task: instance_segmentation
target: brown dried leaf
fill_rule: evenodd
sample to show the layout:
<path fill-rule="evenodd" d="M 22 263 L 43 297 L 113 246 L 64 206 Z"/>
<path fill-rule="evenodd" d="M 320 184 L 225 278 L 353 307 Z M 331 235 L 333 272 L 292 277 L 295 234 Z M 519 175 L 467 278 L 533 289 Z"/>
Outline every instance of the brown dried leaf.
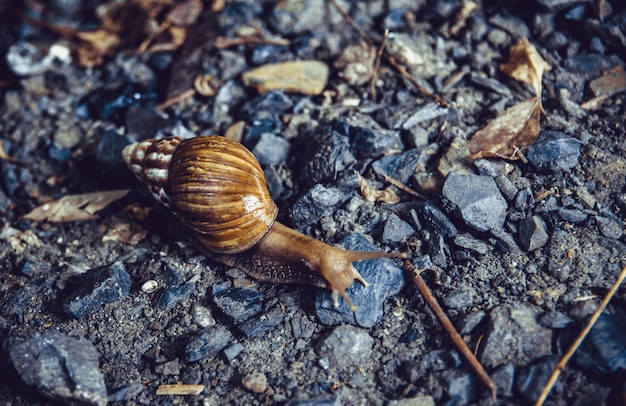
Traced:
<path fill-rule="evenodd" d="M 49 203 L 44 204 L 36 208 L 22 218 L 29 220 L 43 222 L 43 221 L 56 222 L 86 221 L 100 218 L 95 213 L 106 207 L 113 202 L 122 198 L 129 192 L 129 189 L 105 191 L 75 195 L 69 195 Z"/>
<path fill-rule="evenodd" d="M 515 160 L 521 157 L 519 151 L 531 145 L 538 136 L 540 129 L 540 115 L 542 110 L 539 98 L 531 98 L 509 108 L 483 128 L 475 133 L 468 144 L 472 159 L 488 157 L 498 157 L 511 160 Z"/>
<path fill-rule="evenodd" d="M 147 230 L 136 224 L 126 222 L 128 223 L 121 223 L 117 224 L 112 228 L 108 231 L 106 235 L 102 237 L 102 242 L 111 241 L 117 241 L 125 243 L 131 245 L 135 245 L 139 242 L 144 239 L 147 234 Z"/>
<path fill-rule="evenodd" d="M 355 173 L 360 183 L 360 188 L 362 196 L 368 201 L 373 202 L 380 202 L 390 204 L 394 204 L 399 203 L 400 199 L 392 189 L 388 188 L 381 190 L 374 189 L 365 178 L 362 177 L 359 173 L 355 171 Z"/>
<path fill-rule="evenodd" d="M 531 85 L 537 97 L 541 96 L 543 72 L 551 70 L 550 66 L 540 55 L 536 49 L 526 38 L 522 38 L 516 44 L 511 47 L 509 62 L 505 64 L 500 64 L 500 69 L 509 76 L 517 80 Z"/>

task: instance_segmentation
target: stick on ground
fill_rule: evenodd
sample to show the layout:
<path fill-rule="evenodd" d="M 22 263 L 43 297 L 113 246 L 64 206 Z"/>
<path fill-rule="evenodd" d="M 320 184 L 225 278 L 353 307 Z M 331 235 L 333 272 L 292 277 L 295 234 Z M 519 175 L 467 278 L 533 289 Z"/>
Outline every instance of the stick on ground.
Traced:
<path fill-rule="evenodd" d="M 451 339 L 458 349 L 468 362 L 470 366 L 479 377 L 483 383 L 488 389 L 493 399 L 496 400 L 496 387 L 494 383 L 490 378 L 478 360 L 457 331 L 454 326 L 441 307 L 421 276 L 419 270 L 416 270 L 409 260 L 405 260 L 404 265 L 404 269 L 407 275 L 411 278 L 418 289 L 433 312 L 448 333 Z"/>

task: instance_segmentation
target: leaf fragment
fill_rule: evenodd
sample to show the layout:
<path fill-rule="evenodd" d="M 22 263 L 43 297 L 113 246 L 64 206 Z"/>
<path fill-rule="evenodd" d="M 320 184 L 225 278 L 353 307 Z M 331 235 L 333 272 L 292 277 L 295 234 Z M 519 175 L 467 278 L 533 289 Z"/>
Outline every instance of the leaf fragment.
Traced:
<path fill-rule="evenodd" d="M 538 96 L 524 101 L 507 109 L 483 128 L 473 135 L 468 145 L 471 155 L 471 159 L 490 157 L 498 157 L 511 160 L 522 158 L 520 151 L 533 144 L 540 131 L 540 115 L 543 110 Z"/>
<path fill-rule="evenodd" d="M 103 191 L 90 193 L 65 196 L 59 199 L 42 205 L 34 209 L 23 217 L 24 219 L 41 222 L 45 221 L 54 222 L 88 221 L 100 218 L 95 213 L 99 211 L 123 197 L 128 193 L 130 189 Z"/>
<path fill-rule="evenodd" d="M 361 194 L 367 201 L 374 202 L 380 202 L 390 204 L 394 204 L 399 203 L 400 199 L 397 195 L 392 189 L 388 188 L 381 190 L 376 189 L 372 187 L 366 179 L 362 177 L 359 173 L 355 171 L 355 173 L 359 181 Z"/>
<path fill-rule="evenodd" d="M 526 38 L 522 38 L 514 45 L 510 49 L 510 56 L 508 62 L 500 65 L 500 70 L 511 77 L 517 80 L 531 85 L 535 93 L 536 97 L 540 98 L 542 89 L 542 77 L 544 72 L 551 70 L 551 66 L 543 59 L 536 49 Z"/>

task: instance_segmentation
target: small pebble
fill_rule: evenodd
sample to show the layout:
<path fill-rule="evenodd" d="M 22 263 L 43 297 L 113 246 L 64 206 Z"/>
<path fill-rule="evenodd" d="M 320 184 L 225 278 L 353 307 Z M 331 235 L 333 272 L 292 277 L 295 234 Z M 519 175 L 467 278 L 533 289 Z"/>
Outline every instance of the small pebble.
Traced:
<path fill-rule="evenodd" d="M 332 332 L 322 343 L 320 350 L 320 355 L 328 357 L 332 366 L 340 370 L 347 368 L 351 368 L 360 365 L 368 360 L 374 343 L 373 338 L 369 335 L 367 331 L 353 326 L 346 325 L 342 325 L 334 328 Z"/>
<path fill-rule="evenodd" d="M 596 216 L 596 221 L 601 234 L 605 237 L 617 240 L 621 238 L 623 234 L 623 226 L 617 221 L 610 218 L 600 216 Z"/>
<path fill-rule="evenodd" d="M 225 348 L 232 339 L 232 335 L 228 329 L 220 324 L 216 326 L 202 331 L 198 334 L 190 339 L 185 347 L 185 360 L 188 362 L 195 362 L 205 358 L 215 357 L 221 350 Z"/>
<path fill-rule="evenodd" d="M 320 61 L 310 60 L 299 60 L 265 65 L 245 72 L 242 76 L 242 80 L 246 86 L 254 87 L 260 94 L 272 90 L 280 90 L 297 93 L 311 95 L 318 95 L 325 89 L 329 74 L 329 66 Z"/>
<path fill-rule="evenodd" d="M 541 217 L 535 215 L 522 220 L 519 229 L 519 240 L 522 248 L 528 252 L 541 248 L 546 245 L 549 239 L 546 223 Z"/>
<path fill-rule="evenodd" d="M 415 231 L 411 225 L 406 222 L 398 217 L 394 212 L 388 218 L 383 228 L 383 232 L 381 236 L 381 241 L 387 244 L 398 243 L 405 240 L 409 237 L 415 233 Z"/>
<path fill-rule="evenodd" d="M 563 133 L 556 131 L 552 131 L 542 130 L 537 139 L 528 149 L 526 155 L 529 160 L 537 169 L 552 172 L 565 171 L 575 167 L 578 163 L 581 141 L 567 136 Z"/>
<path fill-rule="evenodd" d="M 254 371 L 247 375 L 243 378 L 242 383 L 244 387 L 252 392 L 257 393 L 263 393 L 267 388 L 267 377 L 262 372 Z"/>

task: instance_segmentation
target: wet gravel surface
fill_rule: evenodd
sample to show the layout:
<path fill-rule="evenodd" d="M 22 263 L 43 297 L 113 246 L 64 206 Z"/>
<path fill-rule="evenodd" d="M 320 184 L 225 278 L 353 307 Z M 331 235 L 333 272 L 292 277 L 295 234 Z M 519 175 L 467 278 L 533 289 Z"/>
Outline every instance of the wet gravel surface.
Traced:
<path fill-rule="evenodd" d="M 88 69 L 77 65 L 72 40 L 23 22 L 24 14 L 86 32 L 97 27 L 93 4 L 64 0 L 39 9 L 0 1 L 2 96 L 0 138 L 7 157 L 0 159 L 0 334 L 3 360 L 0 403 L 16 405 L 75 404 L 392 404 L 396 405 L 527 404 L 534 401 L 559 359 L 626 264 L 624 222 L 626 207 L 626 155 L 624 94 L 611 95 L 591 109 L 580 107 L 596 95 L 588 85 L 607 71 L 622 72 L 626 50 L 626 7 L 618 1 L 484 1 L 459 25 L 462 1 L 337 1 L 377 46 L 389 27 L 389 49 L 420 86 L 448 103 L 447 107 L 420 92 L 383 60 L 378 73 L 375 98 L 370 95 L 369 77 L 377 49 L 368 47 L 328 1 L 229 1 L 219 13 L 211 13 L 209 1 L 190 33 L 190 39 L 180 51 L 136 53 L 138 44 L 105 57 L 102 63 Z M 260 160 L 282 223 L 320 240 L 354 249 L 408 252 L 451 319 L 499 388 L 494 401 L 453 345 L 417 291 L 403 276 L 401 260 L 383 259 L 356 263 L 370 287 L 356 283 L 347 291 L 359 309 L 353 313 L 343 301 L 334 309 L 330 291 L 307 286 L 262 283 L 205 257 L 189 232 L 139 185 L 121 158 L 121 149 L 130 142 L 172 134 L 185 137 L 226 133 L 239 138 Z M 626 306 L 620 289 L 552 391 L 547 404 L 623 404 L 626 394 Z M 522 160 L 467 159 L 467 141 L 501 111 L 532 96 L 532 89 L 503 74 L 499 66 L 507 61 L 510 47 L 525 36 L 552 68 L 543 75 L 541 132 Z M 31 221 L 22 217 L 38 206 L 68 195 L 128 188 L 130 193 L 98 212 L 98 220 L 61 223 Z M 259 77 L 249 78 L 251 69 L 271 63 L 318 60 L 297 82 L 312 86 L 308 90 L 259 92 Z M 211 77 L 217 87 L 214 96 L 195 95 L 161 108 L 176 83 L 191 89 L 192 83 L 179 78 L 189 71 Z M 195 396 L 156 394 L 162 384 L 203 385 Z M 266 40 L 216 46 L 216 38 L 237 38 L 252 30 Z M 389 183 L 388 177 L 419 192 L 417 196 Z M 378 196 L 363 190 L 363 179 Z M 321 79 L 323 92 L 312 90 Z"/>

